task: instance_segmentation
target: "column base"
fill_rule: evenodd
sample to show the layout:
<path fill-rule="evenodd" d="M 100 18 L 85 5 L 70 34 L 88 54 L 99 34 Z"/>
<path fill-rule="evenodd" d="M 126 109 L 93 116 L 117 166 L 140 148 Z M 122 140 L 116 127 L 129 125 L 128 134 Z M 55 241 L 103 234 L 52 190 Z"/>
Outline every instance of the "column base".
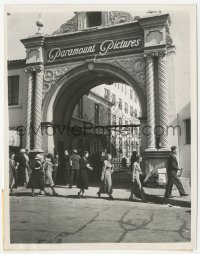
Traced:
<path fill-rule="evenodd" d="M 150 171 L 149 170 L 153 168 L 153 171 L 150 173 L 156 173 L 158 169 L 163 168 L 167 169 L 165 170 L 167 171 L 168 166 L 168 162 L 169 156 L 171 152 L 168 148 L 168 150 L 164 150 L 158 149 L 160 150 L 154 150 L 154 151 L 146 149 L 144 153 L 144 170 L 146 174 Z"/>
<path fill-rule="evenodd" d="M 158 150 L 155 148 L 148 148 L 144 150 L 146 151 L 144 152 L 153 152 Z"/>

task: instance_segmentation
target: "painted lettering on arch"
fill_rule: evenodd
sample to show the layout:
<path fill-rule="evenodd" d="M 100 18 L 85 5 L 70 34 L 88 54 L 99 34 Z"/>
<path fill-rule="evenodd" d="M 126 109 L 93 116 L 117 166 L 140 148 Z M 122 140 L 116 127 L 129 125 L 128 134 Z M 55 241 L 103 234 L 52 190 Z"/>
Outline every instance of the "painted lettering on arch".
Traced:
<path fill-rule="evenodd" d="M 143 44 L 143 42 L 142 37 L 138 37 L 136 38 L 131 39 L 113 40 L 106 40 L 100 43 L 98 43 L 76 47 L 68 48 L 60 48 L 58 47 L 50 49 L 52 50 L 47 51 L 47 61 L 49 62 L 53 62 L 60 59 L 64 59 L 74 57 L 78 57 L 92 55 L 103 56 L 117 52 L 125 50 L 132 50 L 142 48 Z"/>

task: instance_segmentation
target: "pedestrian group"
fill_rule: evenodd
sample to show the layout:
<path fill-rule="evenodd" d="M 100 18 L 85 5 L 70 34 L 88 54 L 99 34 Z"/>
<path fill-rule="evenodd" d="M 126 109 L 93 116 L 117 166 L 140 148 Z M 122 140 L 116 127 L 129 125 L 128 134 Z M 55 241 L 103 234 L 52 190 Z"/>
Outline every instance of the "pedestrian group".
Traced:
<path fill-rule="evenodd" d="M 50 153 L 45 155 L 37 154 L 32 163 L 30 163 L 29 152 L 27 149 L 21 149 L 18 157 L 13 153 L 10 154 L 9 165 L 9 183 L 10 195 L 14 195 L 14 189 L 19 186 L 23 186 L 31 189 L 32 197 L 36 196 L 35 190 L 39 188 L 39 194 L 50 195 L 46 190 L 46 186 L 50 186 L 53 196 L 59 196 L 55 189 L 55 184 L 57 177 L 58 168 L 60 161 L 58 152 L 55 157 Z M 94 167 L 92 167 L 89 161 L 89 152 L 85 150 L 82 156 L 78 154 L 77 150 L 73 150 L 72 154 L 70 155 L 68 150 L 64 150 L 64 176 L 65 182 L 71 189 L 74 182 L 79 190 L 78 195 L 77 193 L 78 198 L 86 198 L 86 191 L 89 186 L 89 172 L 94 171 Z M 131 167 L 132 175 L 131 180 L 132 182 L 129 200 L 141 200 L 145 203 L 147 200 L 143 185 L 148 179 L 152 170 L 151 168 L 145 178 L 142 178 L 143 173 L 141 167 L 142 157 L 139 155 L 137 156 L 133 153 L 131 160 Z M 112 174 L 114 171 L 114 166 L 111 154 L 108 154 L 94 166 L 101 168 L 99 188 L 97 195 L 100 198 L 102 194 L 106 193 L 111 200 L 114 200 L 113 195 Z M 176 146 L 171 146 L 171 154 L 169 158 L 167 173 L 168 177 L 165 194 L 165 198 L 172 198 L 172 188 L 175 184 L 181 196 L 187 196 L 181 183 L 178 176 L 180 169 L 176 158 L 177 150 Z"/>

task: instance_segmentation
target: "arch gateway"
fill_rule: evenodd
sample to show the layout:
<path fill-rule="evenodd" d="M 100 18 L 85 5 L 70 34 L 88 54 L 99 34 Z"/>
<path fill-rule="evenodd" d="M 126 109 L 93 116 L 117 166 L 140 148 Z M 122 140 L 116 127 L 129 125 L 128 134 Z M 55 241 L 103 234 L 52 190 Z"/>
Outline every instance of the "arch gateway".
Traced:
<path fill-rule="evenodd" d="M 25 147 L 34 152 L 46 151 L 51 152 L 57 146 L 58 136 L 43 135 L 40 126 L 44 128 L 51 126 L 63 126 L 65 121 L 70 121 L 73 109 L 81 95 L 97 85 L 99 81 L 113 80 L 125 83 L 133 88 L 140 101 L 142 114 L 140 118 L 141 144 L 144 153 L 147 169 L 152 166 L 161 167 L 166 167 L 170 146 L 178 144 L 178 138 L 176 133 L 168 132 L 169 126 L 176 126 L 174 119 L 176 119 L 175 88 L 173 68 L 174 62 L 174 48 L 170 34 L 170 14 L 155 14 L 144 17 L 133 17 L 129 14 L 124 12 L 101 12 L 100 19 L 95 21 L 88 12 L 79 12 L 50 36 L 39 32 L 33 36 L 21 40 L 26 49 L 25 71 L 27 79 L 26 124 L 27 131 L 33 125 L 36 131 L 26 132 L 25 139 Z"/>

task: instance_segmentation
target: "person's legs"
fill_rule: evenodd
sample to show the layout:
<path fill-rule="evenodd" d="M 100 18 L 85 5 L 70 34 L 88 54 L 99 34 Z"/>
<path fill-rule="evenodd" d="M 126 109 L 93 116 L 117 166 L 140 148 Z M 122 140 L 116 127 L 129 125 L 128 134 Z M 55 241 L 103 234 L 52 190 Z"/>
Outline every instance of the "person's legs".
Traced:
<path fill-rule="evenodd" d="M 74 170 L 71 170 L 70 179 L 70 188 L 72 188 L 74 176 Z"/>
<path fill-rule="evenodd" d="M 174 177 L 172 176 L 168 176 L 168 181 L 166 186 L 165 197 L 166 198 L 167 198 L 171 197 L 171 193 L 174 182 Z"/>
<path fill-rule="evenodd" d="M 180 194 L 180 196 L 187 195 L 185 192 L 185 191 L 179 178 L 178 177 L 177 175 L 174 179 L 174 183 L 176 186 Z"/>
<path fill-rule="evenodd" d="M 76 170 L 76 186 L 78 184 L 79 172 L 79 170 Z"/>
<path fill-rule="evenodd" d="M 57 195 L 59 194 L 55 191 L 54 186 L 53 184 L 51 187 L 53 194 L 54 195 L 58 196 Z"/>
<path fill-rule="evenodd" d="M 32 196 L 35 196 L 35 190 L 36 189 L 32 188 Z"/>

